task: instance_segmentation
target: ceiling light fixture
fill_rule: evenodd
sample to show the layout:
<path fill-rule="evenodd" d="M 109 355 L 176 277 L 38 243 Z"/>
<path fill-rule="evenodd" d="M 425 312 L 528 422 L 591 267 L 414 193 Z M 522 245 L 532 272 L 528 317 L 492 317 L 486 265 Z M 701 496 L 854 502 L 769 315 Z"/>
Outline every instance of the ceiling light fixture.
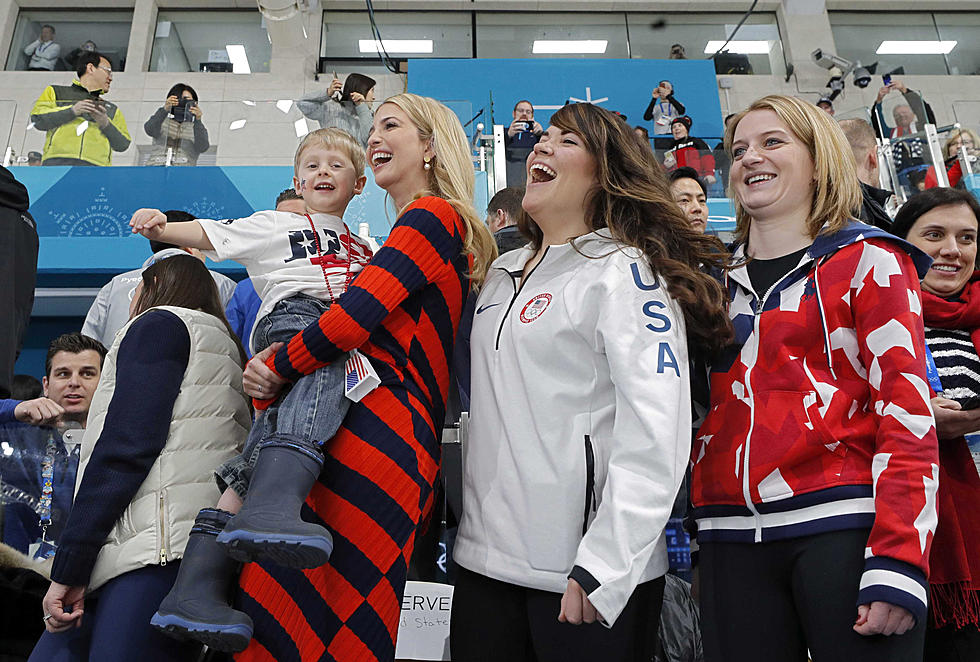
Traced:
<path fill-rule="evenodd" d="M 921 41 L 882 41 L 875 54 L 898 55 L 948 54 L 954 49 L 958 42 L 956 41 L 932 41 L 925 40 Z"/>
<path fill-rule="evenodd" d="M 608 40 L 536 40 L 533 42 L 532 53 L 537 54 L 601 54 L 606 52 Z"/>
<path fill-rule="evenodd" d="M 382 46 L 385 52 L 390 53 L 416 54 L 433 53 L 433 41 L 429 39 L 403 40 L 395 39 L 385 39 L 380 41 L 368 39 L 362 39 L 358 41 L 359 45 L 359 51 L 362 53 L 376 53 L 380 51 Z"/>

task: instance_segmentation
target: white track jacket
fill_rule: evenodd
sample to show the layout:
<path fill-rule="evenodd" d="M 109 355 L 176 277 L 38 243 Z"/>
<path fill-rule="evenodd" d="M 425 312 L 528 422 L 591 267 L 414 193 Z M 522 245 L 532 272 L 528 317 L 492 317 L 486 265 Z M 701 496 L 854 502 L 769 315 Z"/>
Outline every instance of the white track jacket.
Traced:
<path fill-rule="evenodd" d="M 603 229 L 562 245 L 550 246 L 541 261 L 521 283 L 522 269 L 533 253 L 524 247 L 494 261 L 479 297 L 472 331 L 471 422 L 464 454 L 463 513 L 453 556 L 461 566 L 489 577 L 525 587 L 564 593 L 569 576 L 580 583 L 606 624 L 611 628 L 637 585 L 664 575 L 668 567 L 664 531 L 690 452 L 691 411 L 686 334 L 682 312 L 636 250 L 623 248 Z"/>

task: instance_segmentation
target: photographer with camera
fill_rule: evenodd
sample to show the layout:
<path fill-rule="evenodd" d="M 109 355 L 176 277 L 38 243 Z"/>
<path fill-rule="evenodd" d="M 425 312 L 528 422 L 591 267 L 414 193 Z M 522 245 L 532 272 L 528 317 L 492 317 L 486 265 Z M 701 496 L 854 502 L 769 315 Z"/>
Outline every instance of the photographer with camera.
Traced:
<path fill-rule="evenodd" d="M 35 128 L 46 132 L 42 158 L 42 165 L 86 165 L 111 166 L 112 151 L 123 152 L 129 147 L 131 140 L 123 115 L 117 106 L 102 96 L 109 91 L 112 79 L 112 68 L 108 59 L 96 52 L 88 52 L 79 57 L 76 72 L 78 78 L 69 85 L 51 85 L 45 88 L 31 111 L 31 122 Z"/>
<path fill-rule="evenodd" d="M 544 130 L 541 124 L 534 119 L 534 109 L 530 100 L 522 99 L 515 104 L 512 115 L 513 119 L 504 136 L 507 179 L 507 185 L 511 187 L 523 187 L 526 181 L 526 162 L 527 158 L 539 140 Z"/>
<path fill-rule="evenodd" d="M 673 120 L 685 114 L 686 110 L 684 105 L 674 98 L 674 89 L 671 82 L 663 79 L 652 92 L 652 97 L 643 116 L 644 120 L 653 122 L 653 132 L 655 136 L 666 136 L 671 134 L 671 124 Z"/>
<path fill-rule="evenodd" d="M 199 155 L 210 148 L 208 133 L 202 119 L 203 113 L 198 104 L 198 95 L 192 87 L 179 82 L 169 90 L 164 105 L 155 112 L 144 124 L 144 132 L 153 139 L 154 148 L 145 165 L 155 166 L 159 165 L 190 166 L 196 165 Z"/>

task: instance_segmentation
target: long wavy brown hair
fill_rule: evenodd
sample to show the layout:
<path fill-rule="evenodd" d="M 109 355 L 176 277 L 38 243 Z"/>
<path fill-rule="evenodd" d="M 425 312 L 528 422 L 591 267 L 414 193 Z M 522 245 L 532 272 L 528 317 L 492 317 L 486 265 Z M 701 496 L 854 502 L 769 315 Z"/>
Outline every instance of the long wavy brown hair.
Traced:
<path fill-rule="evenodd" d="M 226 318 L 217 287 L 211 274 L 202 261 L 190 255 L 176 255 L 156 262 L 142 272 L 143 286 L 133 314 L 138 315 L 156 306 L 173 306 L 202 311 L 219 319 L 225 327 L 238 349 L 240 366 L 247 364 L 247 356 L 239 340 Z"/>
<path fill-rule="evenodd" d="M 564 106 L 551 117 L 551 125 L 563 131 L 574 133 L 580 137 L 596 163 L 596 183 L 586 198 L 586 221 L 592 231 L 607 227 L 616 241 L 641 251 L 654 272 L 665 281 L 668 291 L 684 313 L 690 354 L 704 359 L 715 354 L 733 341 L 733 329 L 726 310 L 727 297 L 719 281 L 710 274 L 725 269 L 729 255 L 717 238 L 695 231 L 673 198 L 666 177 L 661 169 L 640 146 L 628 125 L 614 113 L 590 104 L 579 103 Z M 541 246 L 542 232 L 527 212 L 521 212 L 518 223 L 535 250 Z"/>

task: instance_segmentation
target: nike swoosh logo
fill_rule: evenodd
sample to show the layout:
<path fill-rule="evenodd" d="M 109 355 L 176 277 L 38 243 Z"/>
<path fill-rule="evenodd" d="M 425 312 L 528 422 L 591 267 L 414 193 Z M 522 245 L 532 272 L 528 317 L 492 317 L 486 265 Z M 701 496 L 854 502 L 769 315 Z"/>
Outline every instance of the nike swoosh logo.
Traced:
<path fill-rule="evenodd" d="M 501 304 L 497 303 L 491 303 L 493 304 L 489 304 L 482 306 L 481 306 L 476 310 L 476 314 L 480 314 L 488 309 Z"/>

